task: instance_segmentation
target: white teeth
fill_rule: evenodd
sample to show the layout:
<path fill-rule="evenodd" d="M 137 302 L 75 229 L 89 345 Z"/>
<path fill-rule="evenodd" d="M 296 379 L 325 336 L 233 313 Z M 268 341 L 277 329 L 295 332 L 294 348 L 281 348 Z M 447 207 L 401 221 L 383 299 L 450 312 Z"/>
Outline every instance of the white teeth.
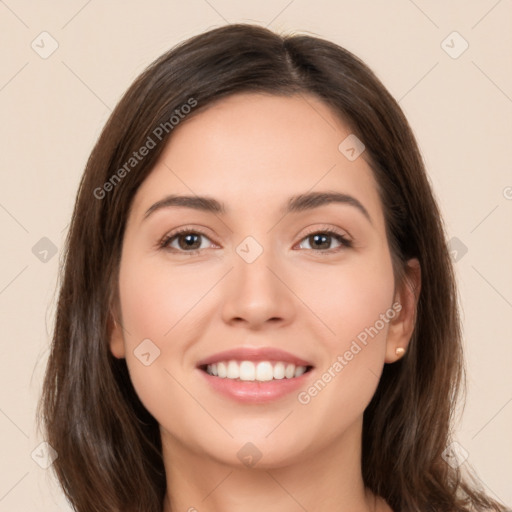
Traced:
<path fill-rule="evenodd" d="M 292 378 L 294 377 L 295 369 L 295 365 L 293 364 L 287 364 L 286 368 L 285 369 L 285 377 L 288 378 Z"/>
<path fill-rule="evenodd" d="M 229 361 L 227 367 L 227 373 L 226 377 L 230 379 L 236 379 L 240 377 L 240 372 L 238 364 L 234 361 Z"/>
<path fill-rule="evenodd" d="M 273 368 L 270 362 L 262 361 L 257 364 L 256 369 L 256 380 L 261 381 L 269 381 L 273 379 Z"/>
<path fill-rule="evenodd" d="M 239 374 L 240 380 L 250 381 L 254 381 L 256 376 L 256 372 L 254 363 L 249 361 L 242 361 L 239 367 L 240 376 Z M 238 366 L 238 362 L 237 364 L 235 360 L 231 362 Z"/>
<path fill-rule="evenodd" d="M 285 367 L 284 363 L 280 362 L 279 362 L 274 365 L 273 373 L 274 379 L 283 379 L 285 376 Z"/>
<path fill-rule="evenodd" d="M 300 366 L 296 368 L 294 373 L 294 377 L 298 377 L 304 373 L 306 369 L 304 366 Z"/>
<path fill-rule="evenodd" d="M 257 363 L 250 361 L 240 361 L 230 360 L 207 365 L 206 372 L 211 375 L 235 380 L 250 381 L 258 381 L 262 382 L 281 379 L 285 378 L 289 379 L 300 376 L 306 372 L 306 366 L 296 366 L 292 363 L 261 361 Z"/>
<path fill-rule="evenodd" d="M 221 362 L 220 361 L 217 365 L 218 377 L 222 378 L 226 378 L 227 376 L 227 369 L 225 363 Z"/>

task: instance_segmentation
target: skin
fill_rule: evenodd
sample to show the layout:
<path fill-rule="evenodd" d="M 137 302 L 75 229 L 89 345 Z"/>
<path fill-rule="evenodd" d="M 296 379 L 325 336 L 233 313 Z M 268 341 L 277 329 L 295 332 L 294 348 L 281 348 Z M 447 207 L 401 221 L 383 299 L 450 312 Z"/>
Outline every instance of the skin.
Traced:
<path fill-rule="evenodd" d="M 281 97 L 261 94 L 239 94 L 225 99 L 179 124 L 159 161 L 134 198 L 125 233 L 119 276 L 120 309 L 112 313 L 117 319 L 109 345 L 115 357 L 125 358 L 138 396 L 160 425 L 168 488 L 163 512 L 236 510 L 244 512 L 275 511 L 391 511 L 385 501 L 366 490 L 360 473 L 362 415 L 376 390 L 384 364 L 397 361 L 396 347 L 407 347 L 413 328 L 421 275 L 417 260 L 409 261 L 409 281 L 395 286 L 382 209 L 373 175 L 364 155 L 351 162 L 337 148 L 351 132 L 324 103 L 312 96 Z M 286 350 L 314 363 L 307 385 L 311 385 L 348 350 L 356 336 L 377 321 L 396 302 L 402 308 L 308 404 L 299 403 L 296 392 L 268 404 L 242 404 L 219 395 L 206 384 L 196 368 L 197 361 L 217 352 L 240 346 L 272 346 Z M 369 212 L 371 223 L 358 209 L 346 204 L 331 204 L 284 216 L 279 212 L 290 196 L 311 191 L 336 191 L 356 197 Z M 143 219 L 149 207 L 170 194 L 207 195 L 225 203 L 228 212 L 223 215 L 180 207 L 162 208 Z M 206 233 L 198 240 L 199 252 L 190 256 L 176 238 L 169 249 L 160 249 L 157 242 L 181 226 Z M 261 245 L 263 253 L 251 264 L 240 257 L 235 248 L 249 235 Z M 318 249 L 309 235 L 334 228 L 352 241 L 354 247 L 344 247 L 333 237 Z M 148 337 L 161 353 L 149 366 L 143 365 L 133 352 Z M 248 468 L 236 454 L 249 441 L 263 454 L 256 465 Z"/>

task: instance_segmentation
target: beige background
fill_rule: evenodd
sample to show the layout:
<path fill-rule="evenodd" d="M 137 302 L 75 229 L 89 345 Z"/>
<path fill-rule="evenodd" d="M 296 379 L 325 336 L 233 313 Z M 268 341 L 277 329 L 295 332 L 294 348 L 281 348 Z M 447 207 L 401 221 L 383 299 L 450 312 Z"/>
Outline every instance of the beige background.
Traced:
<path fill-rule="evenodd" d="M 512 505 L 512 335 L 512 183 L 511 160 L 512 110 L 512 2 L 508 0 L 457 1 L 393 0 L 389 2 L 313 0 L 248 1 L 214 0 L 125 2 L 92 0 L 46 1 L 0 0 L 0 65 L 1 153 L 0 225 L 1 229 L 0 304 L 2 319 L 0 392 L 0 511 L 69 511 L 50 473 L 32 460 L 42 461 L 34 419 L 55 311 L 55 289 L 59 259 L 78 184 L 86 159 L 109 113 L 131 82 L 150 62 L 179 41 L 207 29 L 234 22 L 251 21 L 279 30 L 307 31 L 332 40 L 357 54 L 370 66 L 399 101 L 416 134 L 446 222 L 448 234 L 459 251 L 456 265 L 464 323 L 469 388 L 467 404 L 457 428 L 457 437 L 490 494 Z M 31 249 L 45 236 L 59 249 L 55 256 L 41 254 Z M 59 44 L 55 52 L 46 58 L 40 56 L 51 49 L 52 38 Z M 466 40 L 470 47 L 455 59 Z M 448 37 L 454 30 L 464 38 Z"/>

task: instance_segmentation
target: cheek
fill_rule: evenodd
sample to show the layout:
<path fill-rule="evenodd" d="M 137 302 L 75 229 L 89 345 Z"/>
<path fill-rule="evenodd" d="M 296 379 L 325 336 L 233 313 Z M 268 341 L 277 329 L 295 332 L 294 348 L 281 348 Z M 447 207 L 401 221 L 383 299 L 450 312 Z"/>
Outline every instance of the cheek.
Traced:
<path fill-rule="evenodd" d="M 316 285 L 303 288 L 303 296 L 307 294 L 309 303 L 314 304 L 318 315 L 330 332 L 325 338 L 332 350 L 343 350 L 349 346 L 351 341 L 361 334 L 360 340 L 364 342 L 364 333 L 377 324 L 377 329 L 382 332 L 384 338 L 387 331 L 387 322 L 382 323 L 382 315 L 389 317 L 389 310 L 392 306 L 394 286 L 394 277 L 390 257 L 381 252 L 364 258 L 354 258 L 353 263 L 341 266 L 335 270 L 331 268 L 323 270 L 321 274 L 316 275 L 316 279 L 310 282 Z"/>
<path fill-rule="evenodd" d="M 310 304 L 316 304 L 318 315 L 331 332 L 323 337 L 326 356 L 318 370 L 317 380 L 299 396 L 299 403 L 309 407 L 309 403 L 317 411 L 325 411 L 314 416 L 320 418 L 329 413 L 337 426 L 344 422 L 349 423 L 362 413 L 374 394 L 383 368 L 389 322 L 397 315 L 393 305 L 394 278 L 390 258 L 381 253 L 378 257 L 368 258 L 335 272 L 330 271 L 328 275 L 321 279 L 320 286 L 314 288 L 314 296 L 310 296 Z"/>
<path fill-rule="evenodd" d="M 165 262 L 147 259 L 138 261 L 126 261 L 125 267 L 120 270 L 120 289 L 123 317 L 127 331 L 132 334 L 128 338 L 134 343 L 142 337 L 153 339 L 157 342 L 168 344 L 169 340 L 173 338 L 173 334 L 181 328 L 182 323 L 195 308 L 199 301 L 211 287 L 214 282 L 214 278 L 212 274 L 201 277 L 192 269 L 171 268 Z"/>
<path fill-rule="evenodd" d="M 168 404 L 173 404 L 173 410 L 187 410 L 194 409 L 193 401 L 181 385 L 189 377 L 187 368 L 191 361 L 185 359 L 187 347 L 193 344 L 204 328 L 202 316 L 210 298 L 208 292 L 220 278 L 215 272 L 199 272 L 191 267 L 173 269 L 163 260 L 130 258 L 128 255 L 121 266 L 119 280 L 122 314 L 125 329 L 124 336 L 126 362 L 132 383 L 142 403 L 161 425 L 172 425 L 175 430 L 185 426 L 170 415 Z"/>

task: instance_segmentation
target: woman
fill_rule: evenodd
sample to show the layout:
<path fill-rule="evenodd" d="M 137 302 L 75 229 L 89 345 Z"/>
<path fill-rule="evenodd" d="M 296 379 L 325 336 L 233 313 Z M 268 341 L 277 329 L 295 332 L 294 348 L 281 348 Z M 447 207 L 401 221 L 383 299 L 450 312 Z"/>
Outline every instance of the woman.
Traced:
<path fill-rule="evenodd" d="M 308 36 L 282 36 L 253 25 L 230 25 L 193 37 L 159 58 L 135 81 L 114 110 L 89 159 L 78 194 L 69 235 L 52 348 L 40 406 L 47 440 L 59 455 L 53 467 L 68 498 L 76 510 L 165 512 L 234 510 L 407 511 L 507 510 L 480 491 L 472 475 L 462 475 L 463 449 L 451 439 L 450 422 L 464 374 L 455 283 L 441 219 L 414 136 L 398 105 L 371 71 L 351 53 L 329 42 Z"/>

